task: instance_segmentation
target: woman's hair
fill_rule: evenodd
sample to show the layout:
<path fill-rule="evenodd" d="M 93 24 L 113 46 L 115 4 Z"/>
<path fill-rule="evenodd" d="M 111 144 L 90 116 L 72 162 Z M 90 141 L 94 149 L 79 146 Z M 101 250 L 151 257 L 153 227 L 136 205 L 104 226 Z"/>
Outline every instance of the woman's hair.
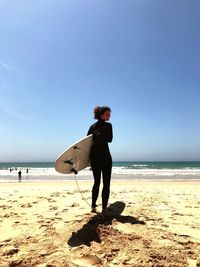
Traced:
<path fill-rule="evenodd" d="M 110 111 L 111 113 L 111 111 L 110 107 L 106 106 L 99 107 L 101 106 L 96 106 L 94 109 L 94 119 L 98 119 L 99 120 L 102 114 L 103 115 L 106 111 Z"/>

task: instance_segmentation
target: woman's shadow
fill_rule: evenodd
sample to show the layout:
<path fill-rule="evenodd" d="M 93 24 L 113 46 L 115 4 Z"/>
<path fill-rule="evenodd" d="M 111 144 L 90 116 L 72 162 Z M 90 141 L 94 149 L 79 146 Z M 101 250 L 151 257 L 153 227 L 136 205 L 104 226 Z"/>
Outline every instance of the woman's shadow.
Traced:
<path fill-rule="evenodd" d="M 144 225 L 146 223 L 143 221 L 141 221 L 136 218 L 132 216 L 127 216 L 121 215 L 125 207 L 125 203 L 120 201 L 118 201 L 108 206 L 109 216 L 104 217 L 99 213 L 98 213 L 91 218 L 83 225 L 81 229 L 80 229 L 76 232 L 72 232 L 72 234 L 67 243 L 68 243 L 69 246 L 74 247 L 79 246 L 83 244 L 90 246 L 92 241 L 96 242 L 101 243 L 100 233 L 99 228 L 99 226 L 104 225 L 112 225 L 114 219 L 121 223 L 142 224 Z"/>

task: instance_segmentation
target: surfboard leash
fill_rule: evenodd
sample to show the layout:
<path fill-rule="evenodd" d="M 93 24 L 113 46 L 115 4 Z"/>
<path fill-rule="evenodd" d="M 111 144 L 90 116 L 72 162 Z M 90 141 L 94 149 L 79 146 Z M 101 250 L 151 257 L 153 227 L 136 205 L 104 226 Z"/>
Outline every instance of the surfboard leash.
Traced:
<path fill-rule="evenodd" d="M 76 174 L 74 172 L 74 178 L 76 182 L 77 186 L 82 197 L 82 198 L 88 206 L 91 206 L 87 200 L 85 198 L 82 191 L 81 190 L 79 186 L 78 182 L 76 178 Z"/>

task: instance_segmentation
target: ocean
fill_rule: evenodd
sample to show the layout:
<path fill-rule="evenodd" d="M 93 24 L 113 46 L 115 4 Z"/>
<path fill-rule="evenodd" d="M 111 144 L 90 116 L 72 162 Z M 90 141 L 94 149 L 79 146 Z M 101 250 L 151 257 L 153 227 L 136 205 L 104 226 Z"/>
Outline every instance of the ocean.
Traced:
<path fill-rule="evenodd" d="M 165 161 L 159 162 L 151 161 L 114 161 L 112 171 L 112 178 L 120 180 L 127 179 L 193 179 L 200 179 L 200 161 L 189 162 L 183 161 L 176 162 L 174 161 Z M 21 170 L 22 172 L 22 180 L 24 179 L 28 181 L 41 180 L 71 180 L 75 178 L 73 174 L 64 175 L 56 172 L 54 168 L 54 162 L 9 162 L 4 163 L 0 163 L 0 182 L 11 181 L 18 181 L 18 171 Z M 90 168 L 89 167 L 78 173 L 80 174 L 76 176 L 81 180 L 91 180 L 93 176 Z M 25 172 L 28 168 L 28 173 Z"/>

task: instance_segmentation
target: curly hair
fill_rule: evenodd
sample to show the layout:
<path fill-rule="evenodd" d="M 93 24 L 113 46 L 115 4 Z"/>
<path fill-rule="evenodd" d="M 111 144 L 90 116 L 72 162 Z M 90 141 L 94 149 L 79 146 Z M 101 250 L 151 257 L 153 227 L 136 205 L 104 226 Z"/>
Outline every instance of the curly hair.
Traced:
<path fill-rule="evenodd" d="M 111 113 L 111 108 L 107 106 L 96 106 L 94 109 L 94 119 L 100 119 L 101 118 L 101 114 L 102 116 L 106 111 L 110 111 Z"/>

